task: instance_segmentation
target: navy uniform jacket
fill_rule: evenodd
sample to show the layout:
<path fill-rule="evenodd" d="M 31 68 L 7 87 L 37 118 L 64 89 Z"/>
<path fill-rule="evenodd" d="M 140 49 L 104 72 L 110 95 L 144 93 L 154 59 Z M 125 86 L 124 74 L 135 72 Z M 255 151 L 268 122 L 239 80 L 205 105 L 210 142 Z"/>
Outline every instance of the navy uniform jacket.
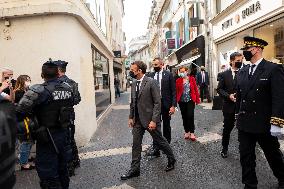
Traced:
<path fill-rule="evenodd" d="M 65 75 L 64 75 L 60 77 L 59 78 L 60 81 L 68 83 L 71 87 L 73 92 L 74 98 L 74 105 L 76 105 L 80 103 L 81 99 L 80 93 L 78 89 L 78 84 L 73 80 L 69 78 Z"/>
<path fill-rule="evenodd" d="M 246 132 L 259 134 L 262 133 L 270 133 L 271 124 L 281 127 L 284 127 L 284 70 L 279 66 L 263 59 L 259 64 L 252 77 L 250 80 L 248 79 L 249 71 L 249 66 L 242 68 L 239 72 L 237 78 L 237 96 L 236 109 L 238 114 L 237 121 L 237 125 L 238 129 Z"/>
<path fill-rule="evenodd" d="M 37 113 L 33 111 L 39 106 L 41 106 L 49 103 L 49 101 L 53 98 L 49 91 L 46 89 L 45 89 L 44 85 L 51 85 L 62 84 L 62 81 L 58 79 L 53 79 L 55 80 L 51 80 L 47 81 L 42 84 L 38 84 L 31 86 L 29 90 L 25 93 L 23 97 L 18 104 L 16 108 L 19 120 L 20 121 L 22 120 L 23 116 L 35 113 Z M 72 97 L 73 99 L 73 95 L 72 93 Z"/>
<path fill-rule="evenodd" d="M 176 85 L 175 80 L 171 72 L 165 70 L 162 72 L 161 89 L 162 104 L 164 108 L 169 109 L 173 106 L 175 107 L 177 106 L 176 95 Z M 154 79 L 156 72 L 152 72 L 148 74 L 148 76 Z"/>

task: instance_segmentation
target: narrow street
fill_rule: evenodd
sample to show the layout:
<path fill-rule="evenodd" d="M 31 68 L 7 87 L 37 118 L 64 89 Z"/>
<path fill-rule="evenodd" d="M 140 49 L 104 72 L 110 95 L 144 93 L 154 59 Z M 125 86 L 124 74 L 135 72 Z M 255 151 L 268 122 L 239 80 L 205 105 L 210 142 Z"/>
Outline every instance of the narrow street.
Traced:
<path fill-rule="evenodd" d="M 131 130 L 127 127 L 127 122 L 129 110 L 129 93 L 124 93 L 117 100 L 112 110 L 103 121 L 87 146 L 80 149 L 81 163 L 81 167 L 76 170 L 76 176 L 71 178 L 70 187 L 72 189 L 82 188 L 86 189 L 117 188 L 146 188 L 173 189 L 188 188 L 199 189 L 203 188 L 214 189 L 238 189 L 243 188 L 241 181 L 241 172 L 238 152 L 237 131 L 235 128 L 232 134 L 229 155 L 228 159 L 222 159 L 220 155 L 222 124 L 222 112 L 210 110 L 208 104 L 197 106 L 195 112 L 196 134 L 199 138 L 196 142 L 186 141 L 183 138 L 183 130 L 181 118 L 179 110 L 173 117 L 172 122 L 172 147 L 177 158 L 177 162 L 175 170 L 168 173 L 163 172 L 167 162 L 164 154 L 159 158 L 151 160 L 143 155 L 141 171 L 141 176 L 127 181 L 120 181 L 120 176 L 128 170 L 131 162 L 131 151 L 132 139 Z M 277 181 L 273 175 L 266 161 L 262 151 L 257 149 L 257 173 L 259 181 L 259 189 L 277 188 Z M 36 171 L 29 171 L 27 172 L 17 172 L 17 180 L 16 189 L 24 189 L 39 188 Z M 143 147 L 144 149 L 151 144 L 151 139 L 148 133 L 144 137 Z"/>

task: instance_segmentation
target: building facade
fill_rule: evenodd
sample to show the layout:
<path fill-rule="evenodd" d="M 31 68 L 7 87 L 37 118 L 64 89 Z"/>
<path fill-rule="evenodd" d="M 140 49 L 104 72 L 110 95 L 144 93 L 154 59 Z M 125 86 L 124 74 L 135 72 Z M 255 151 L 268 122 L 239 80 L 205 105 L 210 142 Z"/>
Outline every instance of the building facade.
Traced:
<path fill-rule="evenodd" d="M 112 49 L 114 53 L 114 58 L 113 67 L 114 75 L 118 77 L 120 82 L 120 88 L 122 91 L 125 90 L 125 86 L 126 82 L 125 77 L 125 63 L 124 65 L 125 57 L 125 53 L 126 49 L 125 42 L 126 39 L 124 31 L 122 29 L 122 20 L 125 14 L 124 9 L 124 5 L 123 0 L 105 0 L 106 3 L 108 8 L 107 9 L 106 18 L 107 32 L 107 36 L 108 40 L 112 47 Z"/>
<path fill-rule="evenodd" d="M 214 93 L 217 86 L 217 75 L 222 65 L 229 64 L 229 57 L 231 53 L 236 51 L 243 52 L 239 50 L 243 45 L 243 37 L 248 36 L 253 36 L 261 38 L 267 41 L 269 44 L 264 51 L 264 58 L 273 62 L 284 62 L 284 34 L 283 36 L 284 28 L 283 24 L 284 22 L 284 5 L 282 0 L 275 0 L 271 1 L 263 0 L 226 0 L 228 1 L 222 0 L 223 4 L 217 1 L 211 1 L 211 9 L 215 11 L 211 20 L 212 28 L 212 68 L 211 72 L 213 76 L 213 87 Z"/>
<path fill-rule="evenodd" d="M 31 76 L 33 84 L 42 83 L 41 75 L 41 65 L 50 58 L 54 60 L 64 60 L 69 62 L 67 69 L 67 75 L 79 83 L 79 88 L 82 97 L 82 101 L 79 105 L 75 107 L 76 115 L 76 138 L 80 146 L 87 143 L 97 128 L 98 122 L 102 119 L 103 115 L 114 101 L 114 87 L 113 83 L 114 75 L 113 65 L 114 57 L 112 44 L 109 42 L 107 22 L 108 10 L 108 1 L 56 0 L 28 0 L 24 1 L 20 0 L 8 1 L 4 0 L 0 0 L 0 44 L 0 67 L 8 67 L 14 70 L 14 75 L 17 76 L 24 74 Z"/>
<path fill-rule="evenodd" d="M 148 27 L 150 35 L 149 44 L 151 57 L 158 56 L 164 59 L 167 65 L 174 67 L 185 61 L 199 66 L 203 65 L 207 65 L 208 59 L 208 51 L 206 43 L 207 39 L 207 19 L 206 14 L 207 12 L 206 1 L 173 0 L 157 0 L 153 2 L 152 9 L 149 20 Z"/>

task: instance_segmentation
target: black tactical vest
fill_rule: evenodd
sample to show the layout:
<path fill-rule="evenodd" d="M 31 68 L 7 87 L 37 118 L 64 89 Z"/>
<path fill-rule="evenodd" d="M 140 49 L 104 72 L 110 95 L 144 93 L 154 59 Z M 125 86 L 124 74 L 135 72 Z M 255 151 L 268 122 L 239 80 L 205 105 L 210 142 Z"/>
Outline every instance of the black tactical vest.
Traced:
<path fill-rule="evenodd" d="M 12 103 L 11 103 L 7 101 L 1 101 L 0 104 L 0 164 L 1 162 L 0 171 L 0 188 L 5 188 L 9 189 L 13 187 L 15 183 L 16 179 L 15 174 L 15 151 L 16 129 L 16 119 L 15 108 Z"/>
<path fill-rule="evenodd" d="M 39 125 L 42 126 L 49 128 L 66 128 L 70 124 L 72 112 L 73 100 L 73 95 L 71 87 L 66 83 L 62 82 L 63 83 L 47 84 L 43 84 L 44 88 L 49 92 L 50 96 L 49 101 L 45 104 L 39 105 L 41 106 L 37 108 L 36 115 Z"/>

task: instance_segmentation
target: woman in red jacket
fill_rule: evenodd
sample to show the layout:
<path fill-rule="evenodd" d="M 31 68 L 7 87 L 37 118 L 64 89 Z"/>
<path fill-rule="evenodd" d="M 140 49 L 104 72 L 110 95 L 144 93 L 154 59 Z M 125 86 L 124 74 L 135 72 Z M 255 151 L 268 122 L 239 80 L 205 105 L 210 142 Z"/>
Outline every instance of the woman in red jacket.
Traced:
<path fill-rule="evenodd" d="M 194 134 L 195 127 L 194 122 L 194 112 L 195 104 L 199 104 L 200 103 L 199 94 L 196 82 L 195 77 L 188 74 L 188 70 L 189 71 L 187 67 L 182 67 L 180 68 L 179 69 L 179 76 L 181 77 L 176 80 L 176 93 L 177 101 L 179 105 L 181 111 L 183 122 L 184 129 L 185 131 L 184 138 L 187 139 L 194 141 L 196 140 L 196 138 Z"/>

